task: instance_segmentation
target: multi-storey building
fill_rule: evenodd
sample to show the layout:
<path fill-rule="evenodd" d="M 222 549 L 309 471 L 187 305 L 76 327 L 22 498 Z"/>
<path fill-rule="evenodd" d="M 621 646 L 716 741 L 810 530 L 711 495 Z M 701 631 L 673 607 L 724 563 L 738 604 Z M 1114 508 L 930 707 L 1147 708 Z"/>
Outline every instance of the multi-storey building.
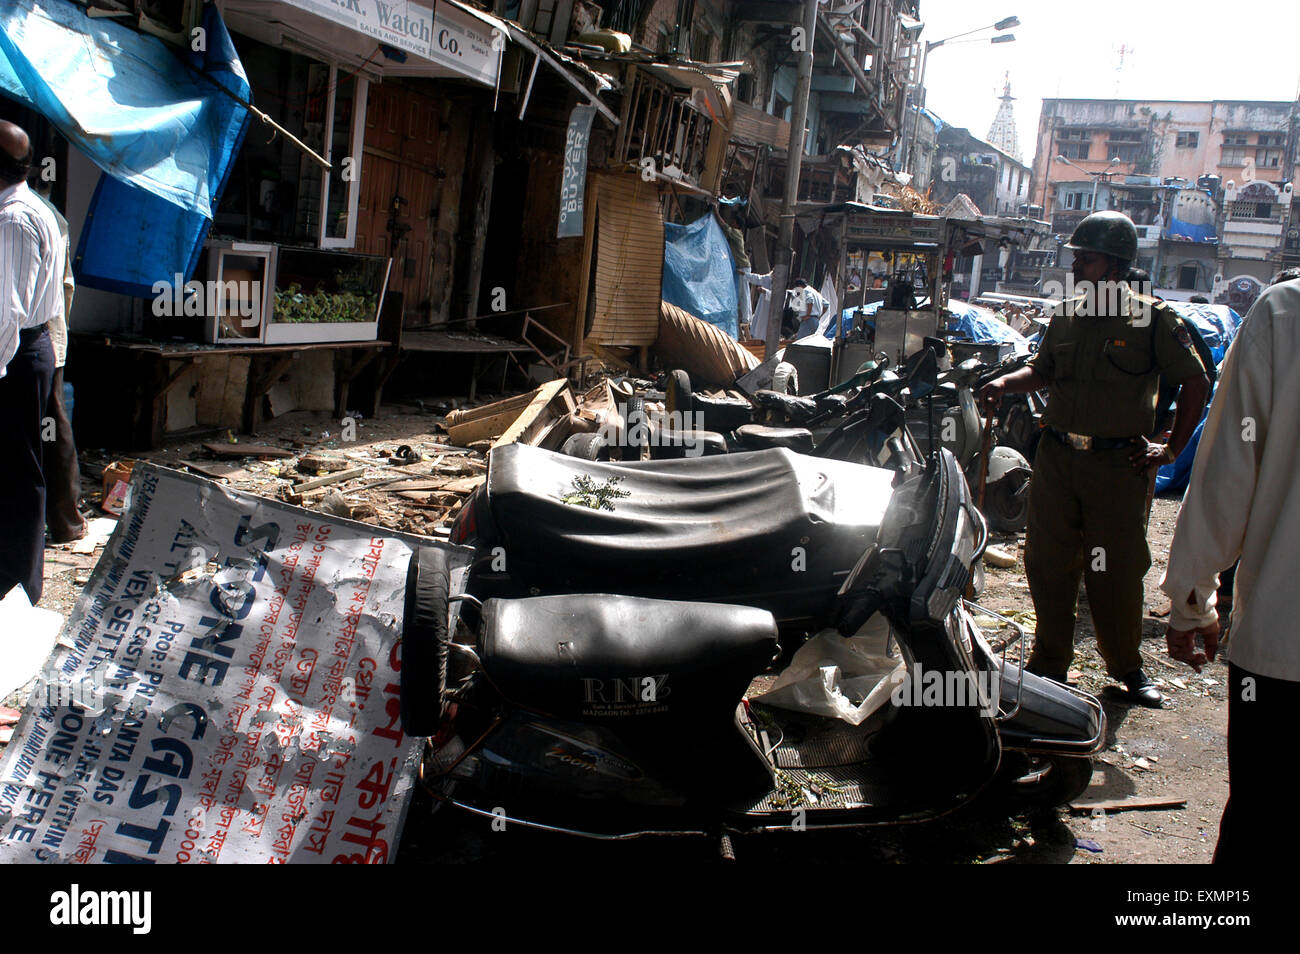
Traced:
<path fill-rule="evenodd" d="M 1068 235 L 1079 220 L 1095 209 L 1117 208 L 1132 215 L 1140 230 L 1139 264 L 1151 271 L 1158 292 L 1181 299 L 1199 293 L 1243 305 L 1282 266 L 1292 215 L 1293 183 L 1300 172 L 1300 102 L 1045 99 L 1040 117 L 1033 170 L 1034 200 L 1045 208 L 1058 235 Z"/>

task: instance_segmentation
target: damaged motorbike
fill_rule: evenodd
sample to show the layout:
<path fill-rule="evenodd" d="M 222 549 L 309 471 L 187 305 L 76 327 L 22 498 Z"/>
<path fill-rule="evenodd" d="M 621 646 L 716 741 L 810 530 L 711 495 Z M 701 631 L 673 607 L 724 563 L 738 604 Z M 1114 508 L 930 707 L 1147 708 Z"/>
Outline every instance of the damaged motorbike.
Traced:
<path fill-rule="evenodd" d="M 448 545 L 418 550 L 409 567 L 401 667 L 402 722 L 407 734 L 428 737 L 420 780 L 433 799 L 485 817 L 591 837 L 624 838 L 651 833 L 722 834 L 766 830 L 898 823 L 948 813 L 985 792 L 1057 805 L 1078 795 L 1091 777 L 1091 755 L 1103 745 L 1106 718 L 1093 696 L 1031 675 L 992 649 L 962 597 L 988 535 L 959 466 L 947 450 L 932 454 L 918 472 L 899 480 L 888 470 L 772 449 L 746 454 L 625 464 L 582 461 L 522 444 L 494 450 L 486 482 L 462 509 Z M 811 636 L 844 642 L 885 619 L 899 673 L 889 699 L 857 724 L 760 702 L 776 662 Z M 931 699 L 918 686 L 947 686 Z"/>

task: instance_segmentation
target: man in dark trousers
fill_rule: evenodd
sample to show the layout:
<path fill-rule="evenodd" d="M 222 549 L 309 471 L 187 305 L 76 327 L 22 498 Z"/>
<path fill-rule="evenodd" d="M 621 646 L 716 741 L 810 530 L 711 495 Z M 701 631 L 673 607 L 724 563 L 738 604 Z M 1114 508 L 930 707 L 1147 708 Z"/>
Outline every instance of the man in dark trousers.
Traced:
<path fill-rule="evenodd" d="M 42 466 L 42 424 L 49 402 L 55 360 L 46 324 L 63 313 L 64 246 L 54 218 L 26 184 L 33 156 L 28 136 L 19 126 L 0 121 L 0 451 L 4 456 L 4 466 L 0 468 L 0 595 L 6 594 L 16 585 L 23 586 L 31 603 L 36 603 L 42 594 L 45 511 L 45 484 Z"/>
<path fill-rule="evenodd" d="M 75 281 L 72 273 L 68 222 L 51 202 L 49 181 L 37 180 L 34 185 L 35 194 L 55 218 L 64 247 L 65 267 L 63 278 L 63 316 L 51 318 L 47 326 L 55 358 L 55 367 L 47 415 L 55 423 L 55 440 L 44 442 L 43 467 L 47 491 L 46 507 L 48 542 L 54 544 L 72 542 L 85 536 L 88 526 L 78 507 L 81 491 L 79 462 L 71 425 L 64 402 L 64 378 L 72 300 L 75 292 Z"/>
<path fill-rule="evenodd" d="M 1145 528 L 1150 475 L 1182 450 L 1199 420 L 1210 385 L 1186 328 L 1162 301 L 1135 293 L 1124 280 L 1138 250 L 1134 223 L 1121 213 L 1110 211 L 1091 214 L 1076 229 L 1068 246 L 1074 251 L 1073 275 L 1079 295 L 1068 298 L 1055 312 L 1036 354 L 1027 367 L 987 384 L 980 396 L 986 409 L 1000 407 L 1004 394 L 1047 388 L 1046 429 L 1037 452 L 1031 484 L 1024 560 L 1038 622 L 1028 670 L 1064 682 L 1073 656 L 1075 617 L 1081 579 L 1085 581 L 1099 650 L 1112 677 L 1125 683 L 1132 701 L 1159 708 L 1164 698 L 1143 671 L 1140 651 L 1144 596 L 1143 578 L 1151 563 Z M 1181 385 L 1172 435 L 1167 446 L 1147 439 L 1155 425 L 1157 389 L 1161 377 Z"/>

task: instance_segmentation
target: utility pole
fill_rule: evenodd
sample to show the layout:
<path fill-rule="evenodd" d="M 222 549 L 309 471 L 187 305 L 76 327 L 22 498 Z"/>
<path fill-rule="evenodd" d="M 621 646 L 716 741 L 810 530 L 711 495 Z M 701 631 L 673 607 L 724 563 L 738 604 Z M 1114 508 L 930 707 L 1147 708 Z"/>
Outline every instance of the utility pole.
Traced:
<path fill-rule="evenodd" d="M 779 348 L 781 326 L 793 249 L 795 218 L 795 206 L 797 202 L 813 65 L 813 50 L 816 34 L 818 7 L 817 0 L 803 0 L 803 48 L 799 54 L 796 88 L 792 112 L 784 192 L 777 245 L 777 259 L 772 272 L 771 293 L 765 349 L 765 357 L 771 358 Z"/>

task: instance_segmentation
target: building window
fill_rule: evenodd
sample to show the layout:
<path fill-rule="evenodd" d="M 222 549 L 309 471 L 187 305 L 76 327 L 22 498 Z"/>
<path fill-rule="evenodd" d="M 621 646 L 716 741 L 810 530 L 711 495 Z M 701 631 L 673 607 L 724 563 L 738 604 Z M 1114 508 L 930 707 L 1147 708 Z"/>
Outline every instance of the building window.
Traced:
<path fill-rule="evenodd" d="M 1225 147 L 1222 151 L 1220 165 L 1225 166 L 1244 166 L 1246 158 L 1246 149 L 1237 147 Z"/>
<path fill-rule="evenodd" d="M 1131 164 L 1136 163 L 1140 155 L 1141 147 L 1139 144 L 1123 144 L 1117 145 L 1112 141 L 1110 145 L 1110 150 L 1112 157 L 1118 158 L 1121 162 Z"/>
<path fill-rule="evenodd" d="M 1070 192 L 1065 195 L 1065 208 L 1068 210 L 1090 210 L 1092 206 L 1092 192 Z"/>
<path fill-rule="evenodd" d="M 1081 142 L 1077 143 L 1069 142 L 1062 142 L 1060 145 L 1060 150 L 1059 154 L 1068 159 L 1075 160 L 1086 160 L 1089 158 L 1090 142 Z"/>
<path fill-rule="evenodd" d="M 329 70 L 329 84 L 327 118 L 324 131 L 325 158 L 333 164 L 322 187 L 319 243 L 321 248 L 351 248 L 355 247 L 362 150 L 364 136 L 368 80 L 354 75 L 340 77 L 337 65 L 330 65 Z"/>
<path fill-rule="evenodd" d="M 1257 149 L 1255 152 L 1255 162 L 1257 167 L 1278 168 L 1280 165 L 1281 151 L 1274 149 Z"/>
<path fill-rule="evenodd" d="M 1072 130 L 1063 130 L 1059 137 L 1059 141 L 1066 142 L 1091 142 L 1091 131 L 1086 129 L 1074 129 Z"/>
<path fill-rule="evenodd" d="M 1279 221 L 1274 215 L 1274 204 L 1270 202 L 1261 202 L 1250 199 L 1240 199 L 1229 204 L 1227 208 L 1229 218 L 1236 219 L 1272 221 Z"/>
<path fill-rule="evenodd" d="M 1194 264 L 1185 264 L 1179 267 L 1178 289 L 1183 290 L 1195 290 L 1197 286 L 1197 266 Z"/>
<path fill-rule="evenodd" d="M 1184 148 L 1193 149 L 1198 148 L 1199 142 L 1199 133 L 1195 131 L 1185 131 L 1177 133 L 1176 142 L 1176 148 Z"/>
<path fill-rule="evenodd" d="M 1285 136 L 1282 134 L 1260 134 L 1258 137 L 1258 146 L 1269 146 L 1280 147 L 1285 144 Z"/>
<path fill-rule="evenodd" d="M 1224 135 L 1223 142 L 1224 146 L 1243 145 L 1247 145 L 1247 136 L 1243 135 Z"/>

